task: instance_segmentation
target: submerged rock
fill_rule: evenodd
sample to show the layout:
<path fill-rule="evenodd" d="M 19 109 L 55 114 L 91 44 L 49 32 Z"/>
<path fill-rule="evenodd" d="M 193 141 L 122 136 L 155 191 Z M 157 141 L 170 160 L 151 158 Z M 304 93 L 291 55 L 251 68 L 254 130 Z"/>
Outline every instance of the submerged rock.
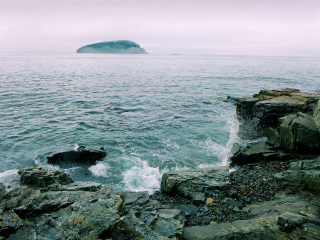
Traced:
<path fill-rule="evenodd" d="M 106 156 L 106 152 L 105 152 L 103 147 L 99 146 L 94 146 L 88 147 L 80 146 L 77 150 L 73 151 L 69 151 L 65 152 L 57 153 L 50 157 L 47 157 L 48 163 L 58 164 L 69 163 L 67 162 L 82 163 L 94 163 L 98 160 L 102 159 Z"/>
<path fill-rule="evenodd" d="M 202 168 L 193 170 L 181 171 L 170 172 L 163 174 L 161 182 L 161 187 L 162 191 L 174 194 L 179 194 L 183 195 L 187 197 L 192 197 L 196 193 L 203 192 L 207 190 L 221 189 L 226 186 L 229 182 L 229 167 L 213 167 L 211 168 Z"/>

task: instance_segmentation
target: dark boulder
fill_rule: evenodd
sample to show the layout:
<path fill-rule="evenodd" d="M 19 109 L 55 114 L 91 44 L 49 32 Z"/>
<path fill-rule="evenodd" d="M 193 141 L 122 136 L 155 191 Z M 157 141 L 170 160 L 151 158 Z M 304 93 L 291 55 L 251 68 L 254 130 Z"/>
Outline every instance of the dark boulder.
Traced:
<path fill-rule="evenodd" d="M 65 152 L 57 153 L 50 157 L 47 157 L 48 163 L 56 164 L 71 163 L 69 162 L 80 163 L 94 163 L 98 160 L 102 159 L 106 156 L 106 152 L 105 152 L 103 147 L 98 146 L 94 146 L 88 147 L 80 146 L 77 150 L 73 151 L 69 151 Z"/>

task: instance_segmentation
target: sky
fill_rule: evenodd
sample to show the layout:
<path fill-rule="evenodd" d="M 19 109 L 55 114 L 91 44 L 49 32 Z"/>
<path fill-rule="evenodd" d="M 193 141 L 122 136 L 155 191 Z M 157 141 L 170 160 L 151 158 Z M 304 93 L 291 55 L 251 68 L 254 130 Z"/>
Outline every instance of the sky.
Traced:
<path fill-rule="evenodd" d="M 103 41 L 128 40 L 136 42 L 148 52 L 156 54 L 194 54 L 251 55 L 294 56 L 315 56 L 320 57 L 320 0 L 53 0 L 0 0 L 0 52 L 43 52 L 74 53 L 76 49 L 84 45 Z"/>

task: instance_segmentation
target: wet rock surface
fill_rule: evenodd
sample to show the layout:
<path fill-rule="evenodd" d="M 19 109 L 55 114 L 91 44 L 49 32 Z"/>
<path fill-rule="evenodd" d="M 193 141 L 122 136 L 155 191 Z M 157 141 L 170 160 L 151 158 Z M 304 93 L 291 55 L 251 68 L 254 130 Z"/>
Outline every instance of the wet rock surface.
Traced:
<path fill-rule="evenodd" d="M 81 146 L 76 150 L 72 151 L 68 151 L 54 154 L 52 156 L 48 157 L 47 156 L 48 163 L 56 164 L 61 165 L 72 163 L 84 163 L 86 164 L 90 163 L 94 163 L 99 160 L 103 159 L 106 155 L 106 153 L 103 147 L 99 146 L 91 146 L 89 147 Z"/>

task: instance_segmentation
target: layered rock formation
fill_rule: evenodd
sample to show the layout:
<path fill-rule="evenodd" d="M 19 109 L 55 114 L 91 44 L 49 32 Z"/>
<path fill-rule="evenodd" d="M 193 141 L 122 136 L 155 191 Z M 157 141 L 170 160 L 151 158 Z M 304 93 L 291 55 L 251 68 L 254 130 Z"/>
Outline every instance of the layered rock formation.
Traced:
<path fill-rule="evenodd" d="M 208 191 L 212 191 L 217 189 L 221 189 L 229 184 L 229 167 L 214 167 L 212 168 L 203 168 L 194 170 L 184 171 L 170 172 L 163 174 L 161 182 L 161 187 L 162 191 L 173 194 L 178 194 L 182 195 L 186 197 L 190 197 L 196 201 L 200 201 L 204 202 L 205 198 L 204 192 Z"/>
<path fill-rule="evenodd" d="M 4 237 L 11 233 L 11 237 L 24 236 L 20 239 L 92 239 L 103 236 L 109 230 L 120 220 L 120 216 L 123 206 L 122 192 L 104 188 L 94 183 L 83 183 L 78 185 L 74 183 L 70 176 L 62 171 L 58 171 L 54 172 L 47 169 L 36 167 L 30 167 L 21 170 L 20 173 L 23 185 L 7 193 L 0 202 L 1 215 L 0 226 L 0 235 Z"/>
<path fill-rule="evenodd" d="M 240 126 L 239 135 L 244 139 L 255 139 L 263 137 L 267 138 L 266 142 L 261 141 L 257 143 L 250 143 L 246 146 L 235 145 L 232 150 L 231 162 L 235 165 L 257 162 L 263 160 L 279 159 L 286 160 L 307 157 L 302 155 L 314 155 L 309 157 L 316 157 L 320 152 L 319 110 L 320 102 L 320 94 L 305 93 L 295 89 L 285 89 L 283 90 L 265 90 L 249 98 L 244 98 L 237 100 L 237 115 L 240 122 Z"/>
<path fill-rule="evenodd" d="M 237 116 L 240 122 L 242 123 L 240 127 L 239 135 L 244 138 L 254 139 L 254 138 L 265 135 L 268 128 L 277 128 L 279 125 L 279 119 L 289 114 L 295 114 L 298 112 L 306 113 L 312 115 L 314 110 L 317 105 L 320 98 L 319 94 L 301 92 L 297 89 L 288 88 L 281 90 L 262 90 L 257 94 L 253 95 L 253 97 L 248 97 L 239 99 L 236 104 L 237 108 Z"/>

